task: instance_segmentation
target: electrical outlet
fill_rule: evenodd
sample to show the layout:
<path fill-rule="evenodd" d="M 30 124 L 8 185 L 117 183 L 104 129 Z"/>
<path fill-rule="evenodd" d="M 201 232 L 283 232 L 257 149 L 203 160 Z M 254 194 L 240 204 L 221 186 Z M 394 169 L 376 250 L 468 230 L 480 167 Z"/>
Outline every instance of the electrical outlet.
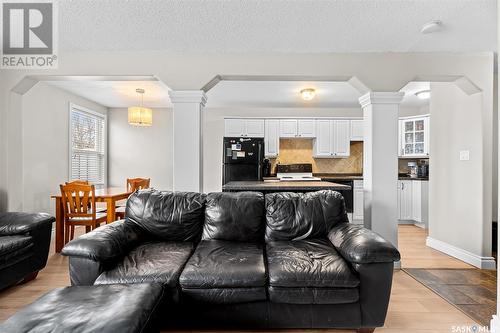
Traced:
<path fill-rule="evenodd" d="M 465 151 L 460 151 L 459 157 L 460 161 L 466 161 L 470 160 L 470 154 L 469 150 L 463 150 Z"/>

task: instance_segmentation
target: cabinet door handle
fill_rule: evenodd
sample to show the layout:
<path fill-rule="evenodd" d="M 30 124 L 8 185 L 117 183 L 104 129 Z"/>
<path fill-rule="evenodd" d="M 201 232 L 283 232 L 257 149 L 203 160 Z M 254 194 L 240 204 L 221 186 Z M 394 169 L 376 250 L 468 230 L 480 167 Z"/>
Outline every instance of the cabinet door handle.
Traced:
<path fill-rule="evenodd" d="M 404 190 L 404 183 L 402 183 L 402 190 Z"/>

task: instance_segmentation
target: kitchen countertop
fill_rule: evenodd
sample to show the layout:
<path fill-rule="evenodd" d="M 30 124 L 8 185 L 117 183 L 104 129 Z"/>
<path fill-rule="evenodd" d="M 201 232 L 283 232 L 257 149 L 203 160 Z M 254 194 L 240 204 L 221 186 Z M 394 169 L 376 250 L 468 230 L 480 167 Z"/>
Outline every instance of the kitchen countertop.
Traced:
<path fill-rule="evenodd" d="M 326 189 L 335 190 L 343 190 L 350 189 L 350 186 L 323 181 L 277 181 L 273 182 L 259 181 L 234 181 L 223 185 L 222 190 L 225 191 L 261 191 L 265 192 L 272 191 L 314 191 Z"/>
<path fill-rule="evenodd" d="M 427 177 L 423 177 L 413 178 L 409 176 L 400 176 L 399 175 L 398 180 L 410 180 L 423 181 L 427 181 L 430 179 Z"/>

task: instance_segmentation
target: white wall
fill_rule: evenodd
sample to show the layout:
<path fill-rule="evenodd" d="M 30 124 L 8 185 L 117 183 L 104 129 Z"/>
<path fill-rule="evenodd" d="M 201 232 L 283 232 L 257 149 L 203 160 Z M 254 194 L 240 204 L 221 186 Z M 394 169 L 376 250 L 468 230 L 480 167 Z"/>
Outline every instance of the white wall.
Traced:
<path fill-rule="evenodd" d="M 483 192 L 483 184 L 484 170 L 483 160 L 484 156 L 483 147 L 483 115 L 479 112 L 472 110 L 480 110 L 483 100 L 483 94 L 467 95 L 454 84 L 440 83 L 431 83 L 432 96 L 430 105 L 431 115 L 430 152 L 429 207 L 429 233 L 430 237 L 470 252 L 478 256 L 491 256 L 491 206 L 489 210 L 484 210 L 484 203 L 489 200 L 491 204 L 491 193 L 489 199 Z M 460 150 L 470 150 L 470 161 L 459 161 L 459 154 Z"/>
<path fill-rule="evenodd" d="M 22 124 L 21 163 L 18 170 L 22 175 L 22 184 L 19 184 L 20 195 L 22 196 L 22 206 L 17 209 L 29 212 L 46 212 L 54 214 L 54 203 L 50 198 L 50 194 L 59 193 L 59 184 L 68 180 L 69 172 L 69 102 L 73 103 L 101 113 L 106 114 L 107 108 L 67 92 L 40 82 L 23 97 Z"/>
<path fill-rule="evenodd" d="M 108 112 L 108 185 L 124 187 L 127 178 L 140 177 L 151 178 L 151 186 L 158 189 L 167 190 L 172 190 L 172 110 L 164 108 L 153 109 L 153 125 L 149 127 L 136 127 L 128 124 L 127 109 L 117 108 L 110 108 Z"/>
<path fill-rule="evenodd" d="M 399 117 L 406 117 L 411 116 L 424 115 L 429 114 L 429 106 L 417 107 L 407 107 L 401 106 L 399 109 Z"/>
<path fill-rule="evenodd" d="M 210 98 L 208 98 L 207 108 L 204 111 L 204 192 L 222 191 L 222 145 L 224 134 L 224 118 L 227 117 L 343 117 L 363 117 L 361 108 L 340 108 L 336 109 L 320 108 L 209 108 Z"/>

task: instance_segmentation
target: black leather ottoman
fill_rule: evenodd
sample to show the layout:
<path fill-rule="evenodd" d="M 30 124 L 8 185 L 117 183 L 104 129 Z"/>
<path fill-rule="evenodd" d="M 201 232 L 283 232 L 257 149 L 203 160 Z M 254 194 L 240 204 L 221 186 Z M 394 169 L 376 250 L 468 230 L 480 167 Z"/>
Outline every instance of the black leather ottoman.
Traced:
<path fill-rule="evenodd" d="M 56 289 L 46 294 L 33 303 L 16 313 L 0 326 L 0 332 L 6 333 L 37 332 L 100 332 L 105 333 L 154 332 L 158 330 L 153 323 L 156 311 L 159 307 L 163 294 L 163 287 L 159 284 L 119 284 L 114 285 L 78 286 Z"/>

